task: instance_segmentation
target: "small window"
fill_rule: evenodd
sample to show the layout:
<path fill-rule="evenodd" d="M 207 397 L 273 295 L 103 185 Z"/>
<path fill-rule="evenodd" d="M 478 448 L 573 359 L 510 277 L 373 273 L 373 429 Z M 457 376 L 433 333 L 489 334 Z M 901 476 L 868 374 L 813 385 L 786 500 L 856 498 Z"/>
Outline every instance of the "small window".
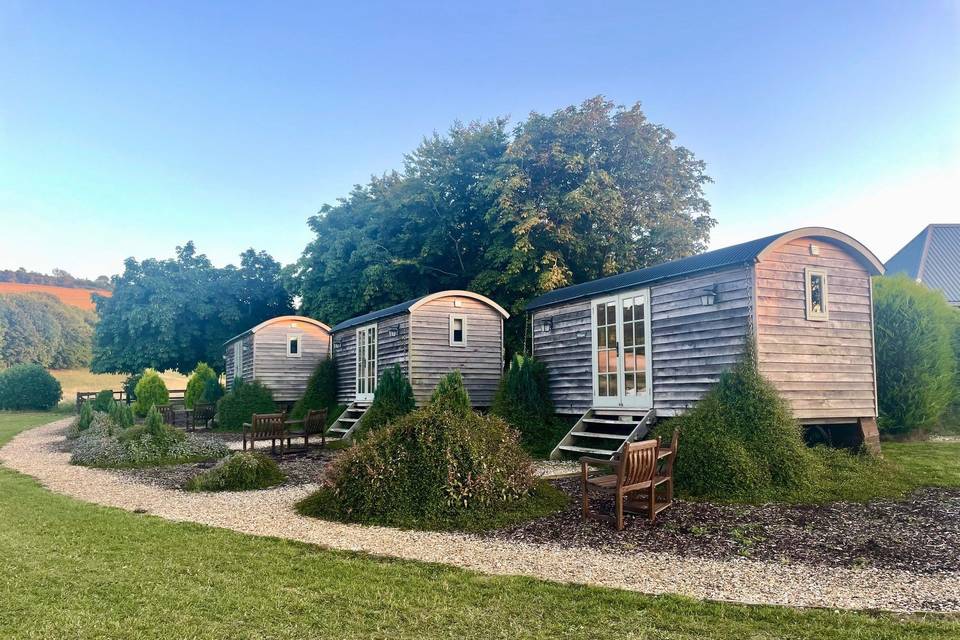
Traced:
<path fill-rule="evenodd" d="M 287 357 L 301 357 L 302 345 L 302 335 L 298 334 L 287 335 Z"/>
<path fill-rule="evenodd" d="M 450 316 L 450 346 L 466 346 L 466 319 L 461 316 Z"/>
<path fill-rule="evenodd" d="M 806 290 L 806 317 L 808 320 L 823 321 L 829 319 L 829 314 L 828 283 L 826 271 L 821 269 L 811 269 L 809 268 L 805 270 Z"/>

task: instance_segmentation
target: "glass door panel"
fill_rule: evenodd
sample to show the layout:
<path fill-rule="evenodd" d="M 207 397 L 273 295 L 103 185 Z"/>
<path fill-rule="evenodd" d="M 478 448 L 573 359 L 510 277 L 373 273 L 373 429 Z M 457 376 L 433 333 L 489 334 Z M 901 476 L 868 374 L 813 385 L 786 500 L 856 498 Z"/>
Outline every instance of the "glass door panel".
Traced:
<path fill-rule="evenodd" d="M 619 404 L 619 359 L 618 355 L 619 347 L 616 299 L 602 301 L 595 301 L 593 310 L 594 334 L 594 404 L 614 406 Z"/>
<path fill-rule="evenodd" d="M 356 333 L 356 401 L 372 401 L 377 383 L 377 367 L 376 362 L 377 344 L 376 325 L 358 329 Z"/>
<path fill-rule="evenodd" d="M 605 299 L 593 300 L 592 305 L 593 337 L 593 385 L 594 405 L 612 407 L 616 406 L 646 408 L 651 405 L 649 346 L 650 321 L 649 314 L 649 294 L 644 291 L 628 293 Z"/>

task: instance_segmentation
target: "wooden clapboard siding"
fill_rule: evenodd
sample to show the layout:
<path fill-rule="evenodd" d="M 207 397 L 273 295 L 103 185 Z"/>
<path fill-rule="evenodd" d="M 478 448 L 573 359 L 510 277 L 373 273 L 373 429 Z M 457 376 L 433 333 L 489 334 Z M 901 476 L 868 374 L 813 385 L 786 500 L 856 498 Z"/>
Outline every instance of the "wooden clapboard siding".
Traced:
<path fill-rule="evenodd" d="M 683 412 L 701 398 L 719 378 L 720 374 L 738 361 L 744 354 L 747 334 L 751 331 L 753 305 L 752 270 L 746 265 L 657 284 L 651 288 L 651 328 L 654 408 L 660 416 L 671 416 Z M 718 294 L 715 305 L 704 306 L 701 301 L 702 292 L 715 286 Z"/>
<path fill-rule="evenodd" d="M 330 337 L 326 330 L 318 326 L 300 321 L 279 321 L 260 328 L 253 335 L 253 373 L 256 378 L 273 392 L 274 399 L 279 402 L 289 402 L 299 400 L 306 389 L 308 379 L 318 364 L 329 355 Z M 293 333 L 301 336 L 300 357 L 287 357 L 287 337 Z"/>
<path fill-rule="evenodd" d="M 352 327 L 332 335 L 332 352 L 337 372 L 337 399 L 339 403 L 348 404 L 355 401 L 356 397 L 356 327 Z"/>
<path fill-rule="evenodd" d="M 502 317 L 494 308 L 481 301 L 461 296 L 451 295 L 433 299 L 416 308 L 409 314 L 410 328 L 410 379 L 418 405 L 427 402 L 440 379 L 451 371 L 460 369 L 473 406 L 486 407 L 490 405 L 501 378 L 503 367 L 503 346 Z M 466 318 L 466 346 L 451 346 L 449 342 L 449 325 L 452 314 Z M 455 307 L 455 300 L 461 305 Z"/>
<path fill-rule="evenodd" d="M 874 351 L 872 326 L 871 282 L 869 272 L 846 246 L 818 238 L 797 238 L 774 248 L 755 267 L 756 278 L 758 359 L 762 373 L 774 383 L 790 403 L 798 419 L 844 419 L 875 416 Z M 824 268 L 827 273 L 829 321 L 811 321 L 806 319 L 805 267 Z M 816 244 L 821 252 L 816 256 L 810 255 L 810 244 Z"/>
<path fill-rule="evenodd" d="M 589 300 L 578 300 L 573 302 L 535 311 L 532 320 L 532 341 L 533 355 L 545 365 L 549 377 L 551 398 L 557 413 L 582 414 L 592 406 L 593 393 L 592 388 L 591 309 Z M 552 326 L 549 332 L 542 331 L 543 321 L 552 320 Z"/>
<path fill-rule="evenodd" d="M 243 364 L 242 379 L 246 382 L 251 382 L 254 378 L 254 338 L 252 334 L 249 334 L 237 339 L 243 342 Z M 226 381 L 227 389 L 230 389 L 234 383 L 234 345 L 237 340 L 233 340 L 225 345 L 225 361 Z"/>
<path fill-rule="evenodd" d="M 405 375 L 409 375 L 408 365 L 409 345 L 409 314 L 403 313 L 378 320 L 377 330 L 378 350 L 377 358 L 378 378 L 388 368 L 398 364 Z M 390 337 L 391 328 L 397 328 L 397 335 Z"/>

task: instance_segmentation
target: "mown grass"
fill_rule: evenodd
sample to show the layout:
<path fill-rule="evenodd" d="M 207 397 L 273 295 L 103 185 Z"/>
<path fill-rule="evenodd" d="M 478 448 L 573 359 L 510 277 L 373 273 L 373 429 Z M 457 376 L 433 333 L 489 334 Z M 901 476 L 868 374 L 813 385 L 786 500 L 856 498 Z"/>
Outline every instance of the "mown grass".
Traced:
<path fill-rule="evenodd" d="M 692 638 L 747 639 L 943 639 L 960 637 L 960 619 L 943 616 L 907 616 L 722 604 L 677 597 L 654 597 L 616 590 L 548 583 L 526 578 L 492 577 L 439 565 L 380 559 L 364 555 L 328 551 L 309 545 L 252 536 L 90 505 L 48 492 L 27 476 L 0 468 L 0 638 L 222 638 L 283 640 L 297 638 Z M 50 414 L 0 414 L 0 444 L 21 429 L 48 421 Z"/>
<path fill-rule="evenodd" d="M 123 374 L 96 374 L 84 369 L 49 370 L 50 372 L 61 384 L 63 395 L 62 404 L 74 406 L 77 392 L 98 391 L 104 389 L 121 390 L 127 377 Z M 167 371 L 160 374 L 168 389 L 185 389 L 188 377 L 173 371 Z"/>

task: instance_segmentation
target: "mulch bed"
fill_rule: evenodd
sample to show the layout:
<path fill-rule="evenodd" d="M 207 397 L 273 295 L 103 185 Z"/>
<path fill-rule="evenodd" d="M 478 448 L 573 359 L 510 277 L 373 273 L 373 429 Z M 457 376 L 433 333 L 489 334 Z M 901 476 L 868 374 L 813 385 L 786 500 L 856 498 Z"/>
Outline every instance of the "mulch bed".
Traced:
<path fill-rule="evenodd" d="M 726 505 L 678 500 L 651 525 L 644 517 L 627 516 L 625 529 L 619 532 L 606 523 L 582 521 L 579 479 L 554 480 L 554 484 L 572 497 L 570 506 L 556 514 L 482 535 L 506 540 L 557 544 L 567 547 L 586 547 L 610 552 L 657 551 L 689 556 L 722 559 L 745 557 L 762 560 L 857 568 L 870 567 L 928 573 L 960 571 L 960 490 L 932 489 L 919 490 L 903 501 L 879 500 L 867 503 L 832 503 L 820 505 L 767 504 L 758 506 Z M 612 514 L 613 500 L 593 495 L 590 504 L 601 513 Z"/>

